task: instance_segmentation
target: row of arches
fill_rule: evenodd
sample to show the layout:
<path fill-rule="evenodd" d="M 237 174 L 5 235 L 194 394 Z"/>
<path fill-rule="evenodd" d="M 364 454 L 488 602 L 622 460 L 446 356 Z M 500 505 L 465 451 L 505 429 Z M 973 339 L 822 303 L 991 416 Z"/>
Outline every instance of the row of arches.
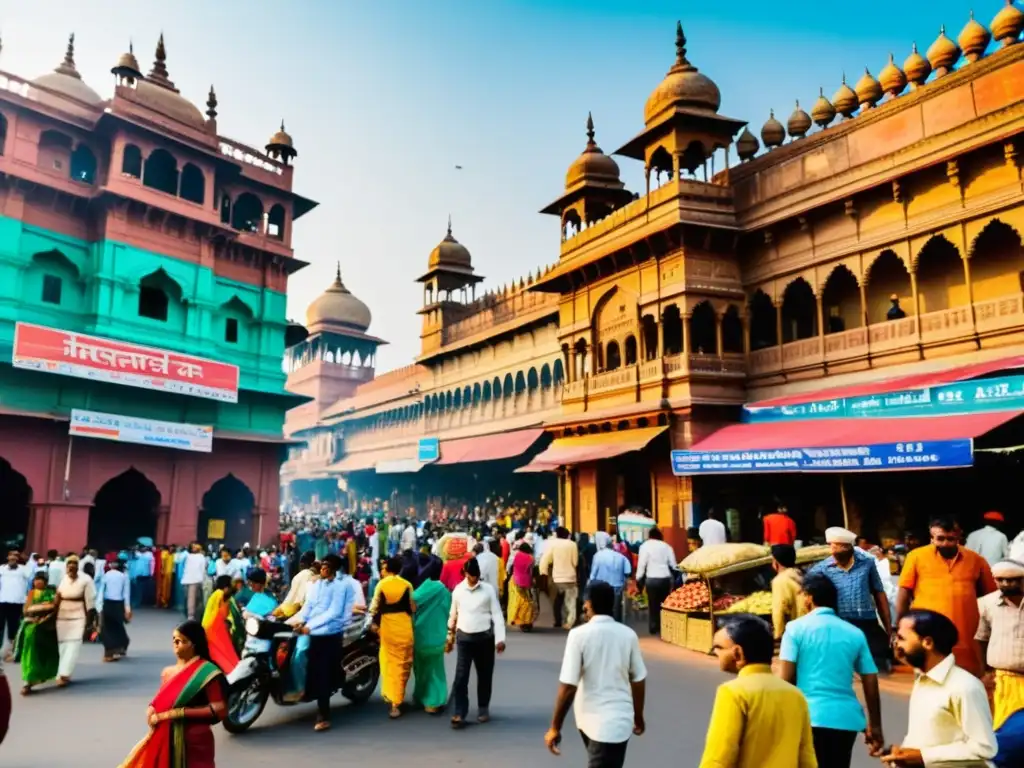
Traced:
<path fill-rule="evenodd" d="M 142 181 L 143 186 L 201 205 L 205 203 L 206 195 L 206 178 L 202 170 L 191 162 L 185 162 L 179 170 L 177 158 L 168 150 L 161 148 L 153 149 L 147 157 L 143 158 L 142 150 L 134 144 L 128 144 L 124 147 L 122 159 L 122 174 Z"/>
<path fill-rule="evenodd" d="M 133 466 L 109 479 L 97 490 L 89 512 L 86 545 L 102 552 L 117 551 L 132 546 L 141 537 L 149 537 L 159 544 L 172 543 L 158 541 L 158 519 L 162 498 L 157 486 L 142 472 Z M 197 520 L 195 539 L 206 541 L 209 519 L 225 520 L 225 541 L 235 547 L 251 539 L 251 519 L 255 506 L 255 495 L 247 485 L 230 472 L 213 483 L 202 497 Z M 5 549 L 26 547 L 34 491 L 25 476 L 15 470 L 7 460 L 0 457 L 0 507 L 5 511 L 0 517 L 0 543 Z"/>
<path fill-rule="evenodd" d="M 492 379 L 440 393 L 429 394 L 423 402 L 426 414 L 439 413 L 473 407 L 482 404 L 559 387 L 564 379 L 564 368 L 561 360 L 556 360 L 553 364 L 545 363 L 539 368 L 532 367 L 526 371 L 518 371 L 515 375 L 507 372 L 503 378 L 496 376 Z"/>
<path fill-rule="evenodd" d="M 845 264 L 834 267 L 823 285 L 819 298 L 806 278 L 799 277 L 787 284 L 776 303 L 762 290 L 758 289 L 750 299 L 750 344 L 752 350 L 853 329 L 921 313 L 937 312 L 1022 292 L 1024 284 L 1024 251 L 1020 234 L 1012 227 L 995 218 L 983 229 L 972 245 L 969 262 L 965 261 L 958 248 L 943 235 L 936 235 L 927 241 L 909 266 L 892 250 L 885 250 L 867 267 L 862 282 Z"/>

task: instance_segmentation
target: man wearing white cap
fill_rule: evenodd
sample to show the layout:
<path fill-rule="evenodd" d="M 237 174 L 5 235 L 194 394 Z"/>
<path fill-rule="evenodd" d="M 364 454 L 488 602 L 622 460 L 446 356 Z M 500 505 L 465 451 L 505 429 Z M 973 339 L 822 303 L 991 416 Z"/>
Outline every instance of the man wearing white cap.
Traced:
<path fill-rule="evenodd" d="M 856 534 L 841 527 L 829 527 L 825 533 L 832 555 L 811 569 L 809 573 L 820 573 L 828 577 L 835 585 L 838 592 L 838 616 L 864 631 L 876 664 L 882 670 L 890 669 L 889 650 L 889 639 L 892 634 L 890 606 L 874 559 L 865 553 L 855 551 Z"/>
<path fill-rule="evenodd" d="M 1024 597 L 1024 563 L 1006 559 L 991 566 L 998 590 L 978 599 L 980 619 L 975 639 L 979 642 L 987 666 L 995 671 L 994 726 L 997 730 L 1013 714 L 1024 707 L 1024 619 L 1022 601 Z"/>

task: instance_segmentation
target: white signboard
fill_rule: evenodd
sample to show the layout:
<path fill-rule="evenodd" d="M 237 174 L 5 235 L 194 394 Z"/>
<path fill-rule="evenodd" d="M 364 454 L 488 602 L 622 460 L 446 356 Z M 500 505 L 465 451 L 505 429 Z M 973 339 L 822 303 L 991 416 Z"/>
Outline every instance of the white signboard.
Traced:
<path fill-rule="evenodd" d="M 74 409 L 71 414 L 70 435 L 208 453 L 212 452 L 213 426 L 176 423 Z"/>

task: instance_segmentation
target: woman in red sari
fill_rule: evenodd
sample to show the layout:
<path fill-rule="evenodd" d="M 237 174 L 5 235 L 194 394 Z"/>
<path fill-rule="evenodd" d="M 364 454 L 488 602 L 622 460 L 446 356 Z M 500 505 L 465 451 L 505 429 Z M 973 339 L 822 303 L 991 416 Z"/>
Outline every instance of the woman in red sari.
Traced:
<path fill-rule="evenodd" d="M 173 632 L 173 644 L 178 663 L 162 671 L 160 688 L 147 711 L 150 733 L 136 746 L 119 768 L 215 768 L 212 725 L 222 720 L 226 713 L 222 671 L 210 661 L 205 632 L 199 622 L 188 620 Z"/>

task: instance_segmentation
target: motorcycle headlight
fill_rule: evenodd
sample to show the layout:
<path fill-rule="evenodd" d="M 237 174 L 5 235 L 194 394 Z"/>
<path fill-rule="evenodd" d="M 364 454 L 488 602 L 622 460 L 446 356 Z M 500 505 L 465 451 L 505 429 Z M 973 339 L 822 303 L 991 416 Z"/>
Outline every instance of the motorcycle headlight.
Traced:
<path fill-rule="evenodd" d="M 255 617 L 250 617 L 245 620 L 244 628 L 245 627 L 246 634 L 254 636 L 258 635 L 260 627 L 260 620 Z"/>

